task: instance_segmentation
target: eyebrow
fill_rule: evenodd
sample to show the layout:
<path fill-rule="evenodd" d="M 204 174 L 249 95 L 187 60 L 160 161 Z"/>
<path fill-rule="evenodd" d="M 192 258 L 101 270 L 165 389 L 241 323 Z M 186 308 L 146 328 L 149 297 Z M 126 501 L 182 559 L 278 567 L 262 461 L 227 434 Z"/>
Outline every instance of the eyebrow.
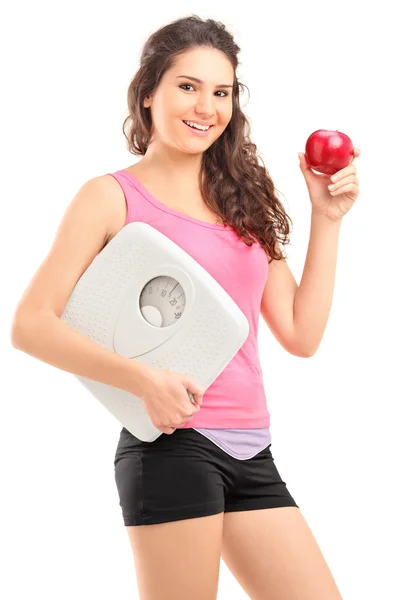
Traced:
<path fill-rule="evenodd" d="M 195 77 L 184 75 L 179 75 L 181 76 L 177 76 L 177 78 L 183 78 L 192 80 L 200 84 L 202 84 L 205 82 Z M 215 87 L 228 88 L 233 88 L 233 85 L 224 84 L 220 84 Z"/>

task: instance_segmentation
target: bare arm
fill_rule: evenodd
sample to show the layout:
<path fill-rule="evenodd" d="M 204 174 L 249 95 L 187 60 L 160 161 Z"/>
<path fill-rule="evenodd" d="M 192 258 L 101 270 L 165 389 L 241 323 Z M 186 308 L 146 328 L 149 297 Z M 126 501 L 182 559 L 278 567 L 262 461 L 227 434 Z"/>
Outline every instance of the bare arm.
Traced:
<path fill-rule="evenodd" d="M 302 278 L 294 299 L 294 330 L 298 343 L 303 343 L 311 356 L 316 352 L 323 336 L 329 316 L 333 298 L 339 237 L 341 222 L 334 222 L 322 215 L 312 215 L 309 245 Z"/>
<path fill-rule="evenodd" d="M 20 320 L 14 324 L 14 337 L 13 345 L 20 350 L 62 370 L 122 389 L 141 397 L 143 391 L 141 386 L 145 381 L 146 372 L 150 376 L 150 369 L 143 363 L 119 355 L 108 349 L 101 346 L 76 330 L 56 316 L 48 313 L 38 313 L 34 315 L 26 314 L 26 320 L 21 316 Z"/>
<path fill-rule="evenodd" d="M 305 264 L 300 284 L 298 286 L 285 260 L 272 261 L 261 303 L 261 313 L 267 324 L 276 338 L 286 350 L 292 354 L 302 357 L 309 357 L 315 354 L 322 339 L 330 313 L 334 289 L 338 244 L 341 222 L 334 222 L 324 216 L 312 213 L 310 237 Z"/>
<path fill-rule="evenodd" d="M 102 176 L 89 181 L 82 186 L 70 204 L 61 222 L 51 249 L 30 283 L 18 305 L 13 318 L 11 337 L 13 345 L 18 349 L 62 370 L 113 386 L 141 396 L 142 387 L 150 373 L 149 367 L 143 363 L 121 356 L 91 340 L 60 319 L 66 304 L 78 279 L 104 246 L 110 233 L 122 227 L 126 216 L 125 198 L 119 184 L 111 176 Z"/>

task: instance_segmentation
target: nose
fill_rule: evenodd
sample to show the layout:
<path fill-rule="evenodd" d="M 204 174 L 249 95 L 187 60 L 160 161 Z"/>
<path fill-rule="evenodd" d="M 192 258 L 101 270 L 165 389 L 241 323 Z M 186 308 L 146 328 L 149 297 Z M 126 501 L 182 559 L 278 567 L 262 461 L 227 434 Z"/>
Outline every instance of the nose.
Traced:
<path fill-rule="evenodd" d="M 213 117 L 215 113 L 215 98 L 207 94 L 204 94 L 199 96 L 195 109 L 196 113 L 200 116 L 205 120 L 209 119 Z"/>

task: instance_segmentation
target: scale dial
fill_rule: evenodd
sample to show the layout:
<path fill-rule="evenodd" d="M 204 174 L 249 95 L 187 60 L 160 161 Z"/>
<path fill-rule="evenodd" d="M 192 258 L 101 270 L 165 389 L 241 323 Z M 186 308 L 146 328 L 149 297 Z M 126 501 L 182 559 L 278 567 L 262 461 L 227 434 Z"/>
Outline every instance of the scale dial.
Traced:
<path fill-rule="evenodd" d="M 148 282 L 144 287 L 140 295 L 139 304 L 141 314 L 148 323 L 156 327 L 166 327 L 175 323 L 179 320 L 184 311 L 186 303 L 186 299 L 184 290 L 182 286 L 177 280 L 172 277 L 166 276 L 157 276 Z"/>

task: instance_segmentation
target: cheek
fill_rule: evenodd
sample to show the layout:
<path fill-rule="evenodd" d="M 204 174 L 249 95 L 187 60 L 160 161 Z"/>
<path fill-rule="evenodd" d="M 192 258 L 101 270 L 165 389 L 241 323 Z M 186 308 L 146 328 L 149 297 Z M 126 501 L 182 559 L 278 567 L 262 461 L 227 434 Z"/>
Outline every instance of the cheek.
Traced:
<path fill-rule="evenodd" d="M 152 111 L 153 109 L 153 117 L 155 125 L 160 134 L 169 136 L 176 129 L 178 121 L 181 115 L 185 114 L 185 108 L 181 103 L 165 98 L 161 98 L 156 107 L 153 103 Z"/>
<path fill-rule="evenodd" d="M 164 100 L 165 113 L 177 117 L 188 114 L 186 113 L 190 110 L 193 104 L 193 99 L 178 90 L 167 93 Z"/>
<path fill-rule="evenodd" d="M 189 99 L 182 94 L 177 93 L 174 89 L 170 90 L 166 90 L 158 96 L 156 106 L 154 106 L 157 117 L 166 121 L 172 117 L 178 117 L 186 112 L 189 105 Z"/>
<path fill-rule="evenodd" d="M 225 107 L 225 109 L 221 110 L 221 115 L 224 122 L 227 123 L 231 120 L 233 111 L 231 103 L 229 106 Z"/>
<path fill-rule="evenodd" d="M 225 113 L 225 114 L 221 116 L 220 121 L 223 126 L 224 130 L 228 126 L 232 116 L 231 113 Z"/>

